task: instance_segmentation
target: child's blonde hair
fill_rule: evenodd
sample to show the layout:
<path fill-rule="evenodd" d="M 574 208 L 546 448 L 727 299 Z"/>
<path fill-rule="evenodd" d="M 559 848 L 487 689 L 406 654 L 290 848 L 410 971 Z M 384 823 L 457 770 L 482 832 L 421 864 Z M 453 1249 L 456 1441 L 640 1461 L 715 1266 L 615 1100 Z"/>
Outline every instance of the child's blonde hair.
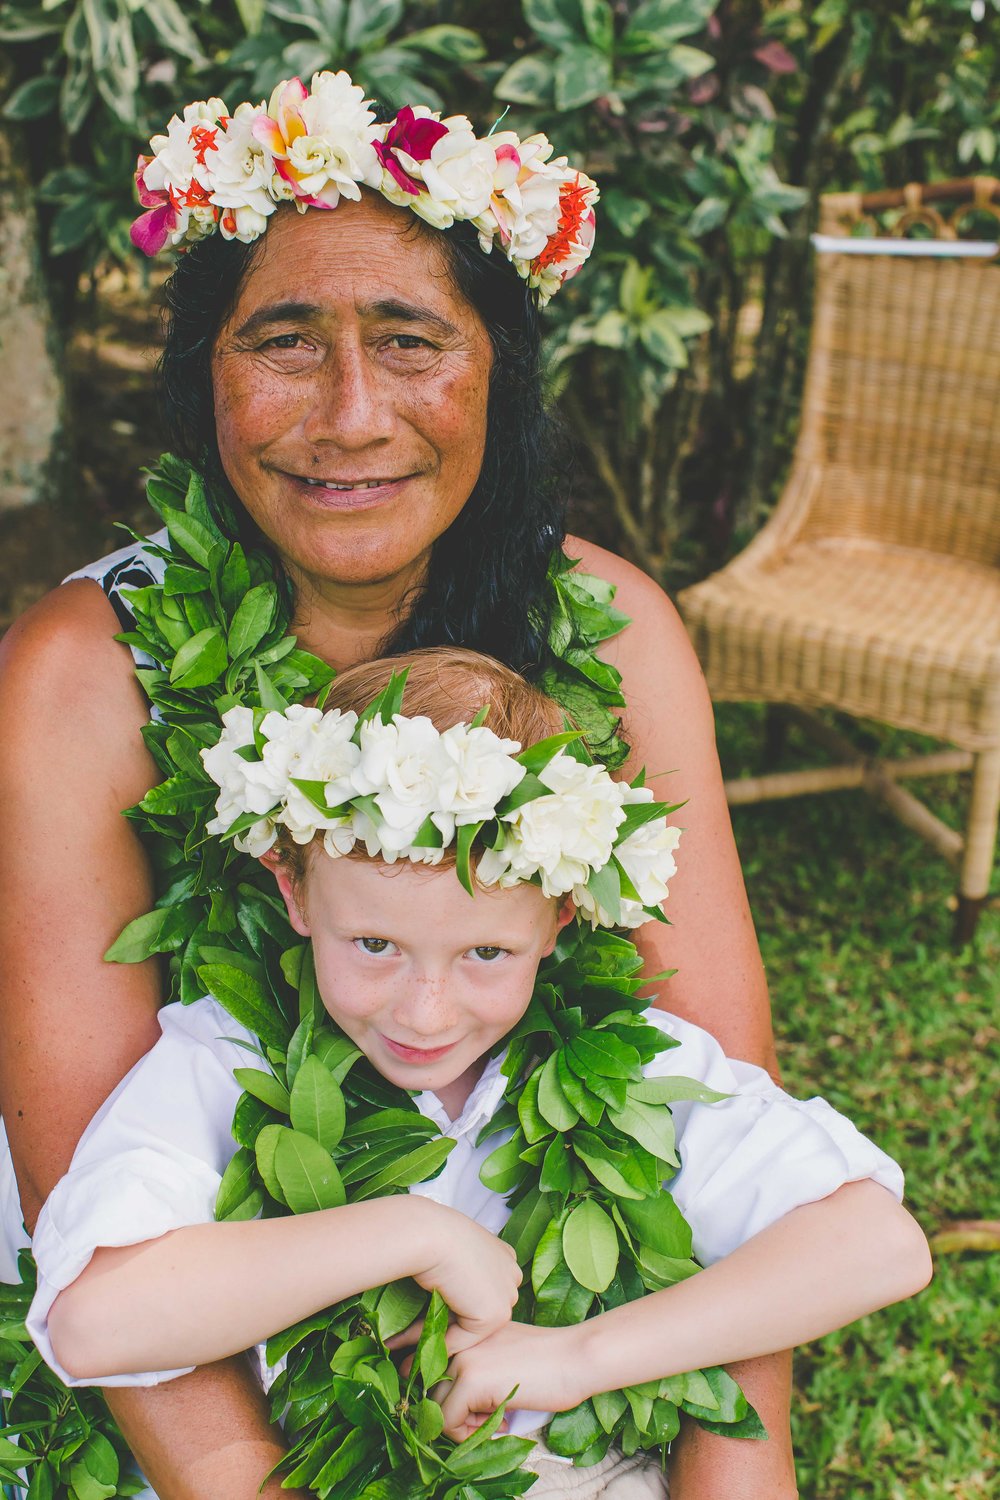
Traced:
<path fill-rule="evenodd" d="M 323 708 L 362 713 L 387 685 L 392 674 L 407 671 L 401 711 L 410 717 L 425 716 L 442 733 L 457 723 L 469 723 L 484 706 L 488 708 L 485 724 L 500 737 L 516 740 L 524 747 L 565 729 L 568 720 L 561 707 L 516 672 L 491 657 L 458 647 L 435 647 L 416 650 L 388 658 L 361 663 L 337 675 L 326 698 Z M 279 828 L 275 852 L 294 881 L 303 879 L 310 844 L 296 845 L 285 828 Z M 453 843 L 443 850 L 442 865 L 455 864 L 456 848 Z M 369 858 L 362 843 L 347 858 Z"/>

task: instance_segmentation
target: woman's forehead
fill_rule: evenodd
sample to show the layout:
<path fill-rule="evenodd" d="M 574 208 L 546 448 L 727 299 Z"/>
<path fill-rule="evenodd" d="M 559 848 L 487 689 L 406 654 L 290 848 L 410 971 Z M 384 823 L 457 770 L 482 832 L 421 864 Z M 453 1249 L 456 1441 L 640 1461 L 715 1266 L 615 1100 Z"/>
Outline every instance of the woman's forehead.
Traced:
<path fill-rule="evenodd" d="M 278 209 L 241 284 L 229 322 L 232 328 L 266 307 L 293 305 L 322 312 L 348 308 L 363 316 L 389 316 L 411 307 L 454 324 L 479 318 L 455 285 L 446 251 L 436 231 L 423 228 L 406 209 L 399 209 L 367 193 L 357 202 L 342 200 L 336 209 L 299 214 L 290 207 Z"/>

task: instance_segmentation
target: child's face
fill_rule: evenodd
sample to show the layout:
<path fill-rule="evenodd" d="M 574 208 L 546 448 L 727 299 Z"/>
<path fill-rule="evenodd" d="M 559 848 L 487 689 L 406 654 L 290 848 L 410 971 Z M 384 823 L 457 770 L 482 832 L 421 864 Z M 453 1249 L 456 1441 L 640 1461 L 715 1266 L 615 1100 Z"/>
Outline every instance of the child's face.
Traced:
<path fill-rule="evenodd" d="M 331 859 L 318 850 L 311 853 L 304 881 L 293 888 L 284 872 L 275 871 L 295 930 L 312 938 L 319 991 L 329 1015 L 390 1082 L 411 1090 L 433 1090 L 454 1118 L 481 1073 L 481 1060 L 518 1021 L 529 1003 L 539 962 L 553 948 L 558 928 L 568 917 L 537 887 L 526 883 L 507 890 L 478 890 L 473 898 L 463 889 L 452 866 L 438 870 L 401 863 L 390 868 L 376 859 Z"/>

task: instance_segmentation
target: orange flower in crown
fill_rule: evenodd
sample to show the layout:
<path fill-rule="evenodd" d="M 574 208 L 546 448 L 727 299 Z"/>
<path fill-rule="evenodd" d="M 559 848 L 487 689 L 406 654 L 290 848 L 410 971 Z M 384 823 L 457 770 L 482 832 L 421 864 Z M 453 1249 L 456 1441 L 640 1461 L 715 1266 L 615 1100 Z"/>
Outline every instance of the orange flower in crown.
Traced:
<path fill-rule="evenodd" d="M 475 224 L 484 254 L 498 248 L 545 303 L 587 258 L 594 243 L 597 184 L 562 158 L 552 159 L 552 146 L 542 134 L 521 139 L 510 130 L 478 138 L 466 116 L 442 117 L 423 106 L 404 107 L 389 124 L 379 124 L 361 88 L 344 71 L 315 73 L 310 90 L 297 78 L 279 83 L 267 104 L 242 103 L 230 114 L 219 98 L 191 104 L 151 141 L 151 154 L 139 157 L 135 183 L 145 212 L 132 226 L 132 241 L 149 256 L 168 246 L 181 249 L 215 232 L 249 243 L 266 230 L 268 219 L 280 202 L 291 201 L 299 208 L 335 209 L 343 196 L 356 201 L 367 186 L 441 230 L 459 221 Z"/>

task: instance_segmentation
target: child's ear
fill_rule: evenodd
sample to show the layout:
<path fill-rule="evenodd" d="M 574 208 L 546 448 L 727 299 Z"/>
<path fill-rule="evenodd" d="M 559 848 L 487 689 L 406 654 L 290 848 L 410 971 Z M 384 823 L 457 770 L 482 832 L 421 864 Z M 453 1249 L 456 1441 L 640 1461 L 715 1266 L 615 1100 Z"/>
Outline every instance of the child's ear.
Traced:
<path fill-rule="evenodd" d="M 553 951 L 559 932 L 576 916 L 576 907 L 570 896 L 566 896 L 561 901 L 556 912 L 556 919 L 555 928 L 551 940 L 545 950 L 543 956 L 547 956 Z"/>
<path fill-rule="evenodd" d="M 311 931 L 301 899 L 301 883 L 297 883 L 292 877 L 278 852 L 273 849 L 260 856 L 260 862 L 270 870 L 274 877 L 286 907 L 293 930 L 301 936 L 310 937 Z"/>

